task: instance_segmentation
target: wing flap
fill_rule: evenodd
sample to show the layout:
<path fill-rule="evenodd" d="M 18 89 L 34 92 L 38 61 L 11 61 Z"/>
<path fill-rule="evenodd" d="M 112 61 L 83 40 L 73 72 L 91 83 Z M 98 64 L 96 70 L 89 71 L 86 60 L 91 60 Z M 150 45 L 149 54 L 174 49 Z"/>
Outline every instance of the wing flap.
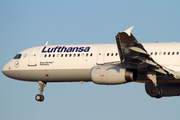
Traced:
<path fill-rule="evenodd" d="M 136 56 L 137 57 L 133 57 L 133 59 L 137 59 L 145 63 L 153 66 L 157 66 L 158 65 L 149 59 L 144 57 Z"/>
<path fill-rule="evenodd" d="M 148 68 L 150 68 L 150 69 L 160 73 L 163 74 L 167 74 L 164 70 L 159 67 L 154 67 L 152 66 Z"/>
<path fill-rule="evenodd" d="M 133 51 L 138 52 L 143 54 L 147 54 L 146 51 L 145 51 L 140 48 L 131 46 L 128 46 L 126 47 Z"/>

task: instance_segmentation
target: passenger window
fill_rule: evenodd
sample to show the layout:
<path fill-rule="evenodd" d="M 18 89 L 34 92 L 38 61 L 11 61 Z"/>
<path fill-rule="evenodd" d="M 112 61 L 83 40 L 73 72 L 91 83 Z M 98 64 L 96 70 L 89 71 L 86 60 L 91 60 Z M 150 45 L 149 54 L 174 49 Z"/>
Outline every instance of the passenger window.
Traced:
<path fill-rule="evenodd" d="M 74 58 L 76 55 L 77 54 L 74 54 Z"/>
<path fill-rule="evenodd" d="M 170 55 L 170 52 L 168 52 L 168 55 Z"/>
<path fill-rule="evenodd" d="M 65 57 L 67 57 L 67 54 L 65 54 Z"/>
<path fill-rule="evenodd" d="M 69 57 L 73 56 L 71 55 L 73 54 L 69 54 Z"/>
<path fill-rule="evenodd" d="M 113 53 L 110 55 L 113 56 Z"/>
<path fill-rule="evenodd" d="M 45 54 L 44 57 L 47 57 L 47 54 Z"/>
<path fill-rule="evenodd" d="M 174 55 L 174 52 L 172 52 L 172 55 Z"/>
<path fill-rule="evenodd" d="M 155 55 L 157 55 L 157 52 L 155 52 Z"/>
<path fill-rule="evenodd" d="M 150 55 L 153 55 L 153 52 L 151 52 Z"/>
<path fill-rule="evenodd" d="M 82 53 L 82 57 L 84 57 L 84 53 Z"/>
<path fill-rule="evenodd" d="M 92 54 L 91 52 L 90 56 L 94 55 Z"/>
<path fill-rule="evenodd" d="M 117 56 L 119 54 L 117 53 L 114 55 Z"/>
<path fill-rule="evenodd" d="M 80 55 L 81 54 L 78 54 L 78 58 Z"/>
<path fill-rule="evenodd" d="M 159 52 L 159 56 L 160 55 L 163 53 Z"/>
<path fill-rule="evenodd" d="M 166 55 L 166 52 L 164 52 L 164 55 Z"/>
<path fill-rule="evenodd" d="M 88 53 L 87 52 L 86 57 L 88 57 Z"/>
<path fill-rule="evenodd" d="M 107 56 L 109 56 L 109 53 L 107 53 Z"/>
<path fill-rule="evenodd" d="M 55 54 L 53 54 L 53 57 L 55 57 Z"/>
<path fill-rule="evenodd" d="M 49 57 L 51 57 L 51 54 L 49 54 Z"/>
<path fill-rule="evenodd" d="M 178 55 L 179 55 L 179 52 L 175 53 Z"/>
<path fill-rule="evenodd" d="M 59 57 L 59 54 L 57 54 L 57 57 Z"/>
<path fill-rule="evenodd" d="M 63 54 L 61 54 L 61 57 L 63 57 Z"/>

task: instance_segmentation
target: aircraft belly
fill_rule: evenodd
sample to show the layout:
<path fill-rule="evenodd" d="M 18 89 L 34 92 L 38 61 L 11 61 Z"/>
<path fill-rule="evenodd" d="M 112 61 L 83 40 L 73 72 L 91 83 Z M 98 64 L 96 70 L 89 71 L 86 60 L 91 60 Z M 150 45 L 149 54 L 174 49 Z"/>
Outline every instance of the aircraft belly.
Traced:
<path fill-rule="evenodd" d="M 32 82 L 38 81 L 55 82 L 67 82 L 84 81 L 91 81 L 90 70 L 91 69 L 64 69 L 50 70 L 47 69 L 43 70 L 24 70 L 8 71 L 7 70 L 9 77 L 20 80 L 25 81 L 34 81 Z"/>

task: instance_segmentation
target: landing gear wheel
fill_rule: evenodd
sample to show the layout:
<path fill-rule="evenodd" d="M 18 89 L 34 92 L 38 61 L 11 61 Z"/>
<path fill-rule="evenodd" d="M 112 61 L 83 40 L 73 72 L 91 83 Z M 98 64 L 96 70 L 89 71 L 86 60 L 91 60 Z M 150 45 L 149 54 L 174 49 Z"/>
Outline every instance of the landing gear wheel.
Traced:
<path fill-rule="evenodd" d="M 159 87 L 155 86 L 151 86 L 148 90 L 148 94 L 152 97 L 157 97 L 158 96 L 160 91 Z"/>
<path fill-rule="evenodd" d="M 159 92 L 157 96 L 154 98 L 161 98 L 163 95 L 163 91 L 159 86 L 158 89 L 159 87 Z"/>
<path fill-rule="evenodd" d="M 44 100 L 44 96 L 40 94 L 37 94 L 35 97 L 36 100 L 42 102 Z"/>

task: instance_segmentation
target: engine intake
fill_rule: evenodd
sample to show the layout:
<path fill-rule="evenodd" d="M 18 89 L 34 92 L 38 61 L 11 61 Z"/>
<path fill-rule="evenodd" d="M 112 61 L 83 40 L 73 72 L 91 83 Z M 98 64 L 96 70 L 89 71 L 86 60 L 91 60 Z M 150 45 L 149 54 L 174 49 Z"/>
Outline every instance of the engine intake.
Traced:
<path fill-rule="evenodd" d="M 112 85 L 116 84 L 120 84 L 128 82 L 135 81 L 138 79 L 138 72 L 137 70 L 124 68 L 120 66 L 106 65 L 102 65 L 100 66 L 96 66 L 91 69 L 91 77 L 93 82 L 97 84 L 108 84 Z"/>

